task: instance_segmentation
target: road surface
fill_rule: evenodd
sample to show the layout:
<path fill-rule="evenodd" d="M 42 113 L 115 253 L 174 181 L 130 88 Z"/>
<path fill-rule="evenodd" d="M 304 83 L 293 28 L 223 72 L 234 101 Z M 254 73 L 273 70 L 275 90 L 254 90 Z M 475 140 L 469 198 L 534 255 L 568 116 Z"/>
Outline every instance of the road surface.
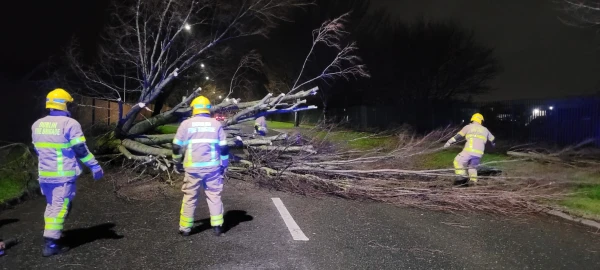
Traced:
<path fill-rule="evenodd" d="M 72 249 L 67 253 L 51 258 L 41 258 L 44 198 L 37 198 L 0 213 L 0 233 L 6 237 L 18 237 L 22 242 L 7 252 L 7 256 L 0 258 L 0 269 L 287 269 L 600 269 L 600 237 L 587 228 L 553 219 L 537 218 L 518 219 L 500 218 L 477 214 L 457 215 L 403 208 L 377 203 L 359 202 L 327 197 L 306 197 L 259 189 L 245 183 L 231 180 L 227 183 L 224 198 L 228 230 L 224 237 L 214 237 L 208 227 L 208 210 L 202 200 L 196 213 L 197 225 L 201 231 L 185 239 L 177 233 L 180 202 L 178 191 L 170 191 L 149 200 L 129 201 L 115 197 L 110 181 L 93 182 L 88 176 L 78 181 L 78 191 L 72 214 L 66 224 L 66 239 Z M 294 240 L 292 234 L 274 201 L 280 201 L 307 240 Z"/>
<path fill-rule="evenodd" d="M 318 269 L 600 269 L 600 236 L 591 229 L 552 218 L 538 217 L 519 218 L 499 217 L 470 213 L 452 214 L 397 207 L 378 203 L 350 201 L 331 197 L 307 197 L 259 189 L 247 183 L 231 180 L 227 182 L 224 193 L 226 232 L 224 237 L 214 237 L 209 226 L 207 205 L 201 199 L 196 214 L 197 233 L 185 239 L 177 233 L 181 195 L 179 190 L 162 187 L 163 193 L 140 189 L 139 200 L 126 200 L 115 196 L 110 178 L 95 182 L 87 175 L 78 180 L 78 189 L 72 212 L 65 226 L 65 239 L 72 249 L 67 253 L 49 258 L 41 257 L 43 221 L 45 199 L 39 197 L 0 213 L 0 237 L 19 237 L 21 243 L 7 251 L 7 256 L 0 258 L 0 269 Z"/>

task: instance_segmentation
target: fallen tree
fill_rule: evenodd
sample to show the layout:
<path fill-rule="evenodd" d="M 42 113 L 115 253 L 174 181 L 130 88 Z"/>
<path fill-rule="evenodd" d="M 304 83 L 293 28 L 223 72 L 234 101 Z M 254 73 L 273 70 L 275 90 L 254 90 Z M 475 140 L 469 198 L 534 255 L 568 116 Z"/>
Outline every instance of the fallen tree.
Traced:
<path fill-rule="evenodd" d="M 340 78 L 347 80 L 370 76 L 356 54 L 357 48 L 354 43 L 345 41 L 348 35 L 344 29 L 348 13 L 326 22 L 312 32 L 312 43 L 296 78 L 286 92 L 275 95 L 271 92 L 259 100 L 243 102 L 235 96 L 236 84 L 247 69 L 258 70 L 261 64 L 260 58 L 254 51 L 242 58 L 231 79 L 228 93 L 220 93 L 225 99 L 216 99 L 216 94 L 203 92 L 202 87 L 198 87 L 169 110 L 138 122 L 135 121 L 142 110 L 150 110 L 149 106 L 161 95 L 169 95 L 173 91 L 167 91 L 172 84 L 185 73 L 202 74 L 202 69 L 193 69 L 200 61 L 211 57 L 211 50 L 224 42 L 249 36 L 266 35 L 268 30 L 276 26 L 278 21 L 287 20 L 288 9 L 311 4 L 303 0 L 261 0 L 241 1 L 236 5 L 208 0 L 188 1 L 137 0 L 123 2 L 115 1 L 111 27 L 107 28 L 105 42 L 101 45 L 99 60 L 92 66 L 85 65 L 77 56 L 75 48 L 70 49 L 70 61 L 86 90 L 78 94 L 116 101 L 119 105 L 118 122 L 114 130 L 101 139 L 105 152 L 117 152 L 136 164 L 167 171 L 171 168 L 171 151 L 173 134 L 156 134 L 156 128 L 166 124 L 176 123 L 191 115 L 190 102 L 200 94 L 213 98 L 212 113 L 228 112 L 235 114 L 222 124 L 226 130 L 236 125 L 272 114 L 292 113 L 318 108 L 308 104 L 307 99 L 319 92 L 318 83 L 323 81 L 331 83 Z M 270 151 L 316 153 L 309 147 L 289 146 L 284 148 L 273 144 L 285 137 L 252 139 L 250 134 L 229 130 L 228 145 L 233 148 L 252 148 Z M 320 46 L 332 52 L 330 62 L 316 73 L 307 67 Z M 127 114 L 123 112 L 125 96 L 136 100 Z"/>

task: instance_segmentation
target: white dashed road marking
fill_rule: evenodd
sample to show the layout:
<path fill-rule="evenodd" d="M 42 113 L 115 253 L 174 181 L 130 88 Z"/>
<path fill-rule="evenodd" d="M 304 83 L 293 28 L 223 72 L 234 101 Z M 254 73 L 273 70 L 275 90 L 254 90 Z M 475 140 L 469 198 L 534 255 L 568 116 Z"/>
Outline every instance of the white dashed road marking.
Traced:
<path fill-rule="evenodd" d="M 293 240 L 307 241 L 309 240 L 302 231 L 292 217 L 285 206 L 284 205 L 280 198 L 272 198 L 274 204 L 279 212 L 292 236 Z"/>

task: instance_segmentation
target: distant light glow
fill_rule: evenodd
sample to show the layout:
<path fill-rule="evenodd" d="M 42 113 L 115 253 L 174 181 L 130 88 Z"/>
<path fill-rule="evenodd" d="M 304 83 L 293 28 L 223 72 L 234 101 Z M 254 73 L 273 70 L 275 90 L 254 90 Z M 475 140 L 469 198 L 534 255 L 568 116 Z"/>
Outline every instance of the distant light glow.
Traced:
<path fill-rule="evenodd" d="M 554 108 L 555 107 L 551 106 L 550 105 L 549 110 L 553 110 Z"/>
<path fill-rule="evenodd" d="M 205 68 L 205 66 L 202 62 L 200 66 L 202 67 L 200 68 Z"/>
<path fill-rule="evenodd" d="M 189 31 L 190 29 L 191 31 L 191 24 L 190 26 L 187 22 L 186 24 L 185 22 L 184 29 Z"/>
<path fill-rule="evenodd" d="M 206 80 L 209 80 L 209 77 L 207 75 Z"/>
<path fill-rule="evenodd" d="M 533 114 L 535 115 L 539 114 L 540 110 L 536 108 L 536 109 L 533 110 Z"/>
<path fill-rule="evenodd" d="M 223 96 L 219 96 L 219 99 L 223 98 L 221 97 Z"/>

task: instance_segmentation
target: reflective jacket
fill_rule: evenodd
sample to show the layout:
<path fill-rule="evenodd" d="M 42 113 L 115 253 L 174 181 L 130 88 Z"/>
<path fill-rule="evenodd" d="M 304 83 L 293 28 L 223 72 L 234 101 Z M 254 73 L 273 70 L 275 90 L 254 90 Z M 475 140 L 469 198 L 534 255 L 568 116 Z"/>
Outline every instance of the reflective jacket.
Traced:
<path fill-rule="evenodd" d="M 59 112 L 52 112 L 51 114 L 36 121 L 32 126 L 32 139 L 38 158 L 38 165 L 39 181 L 42 183 L 61 183 L 73 181 L 81 174 L 81 167 L 77 161 L 77 158 L 91 168 L 98 165 L 97 161 L 87 148 L 81 126 L 77 121 L 67 116 L 69 113 Z M 77 151 L 75 149 L 84 149 Z"/>
<path fill-rule="evenodd" d="M 478 123 L 474 122 L 466 126 L 457 134 L 465 138 L 466 142 L 462 152 L 472 156 L 482 157 L 484 153 L 486 144 L 489 140 L 492 143 L 494 143 L 495 138 L 487 128 Z"/>
<path fill-rule="evenodd" d="M 258 132 L 262 132 L 260 133 L 266 134 L 267 132 L 267 127 L 266 120 L 264 116 L 262 116 L 260 117 L 255 119 L 255 130 Z"/>
<path fill-rule="evenodd" d="M 226 138 L 226 134 L 220 122 L 215 119 L 208 117 L 208 115 L 197 115 L 183 121 L 180 125 L 172 143 L 181 147 L 184 153 L 183 166 L 188 173 L 200 173 L 215 170 L 222 166 L 227 167 L 229 158 Z M 174 159 L 178 159 L 179 153 L 174 153 Z"/>

